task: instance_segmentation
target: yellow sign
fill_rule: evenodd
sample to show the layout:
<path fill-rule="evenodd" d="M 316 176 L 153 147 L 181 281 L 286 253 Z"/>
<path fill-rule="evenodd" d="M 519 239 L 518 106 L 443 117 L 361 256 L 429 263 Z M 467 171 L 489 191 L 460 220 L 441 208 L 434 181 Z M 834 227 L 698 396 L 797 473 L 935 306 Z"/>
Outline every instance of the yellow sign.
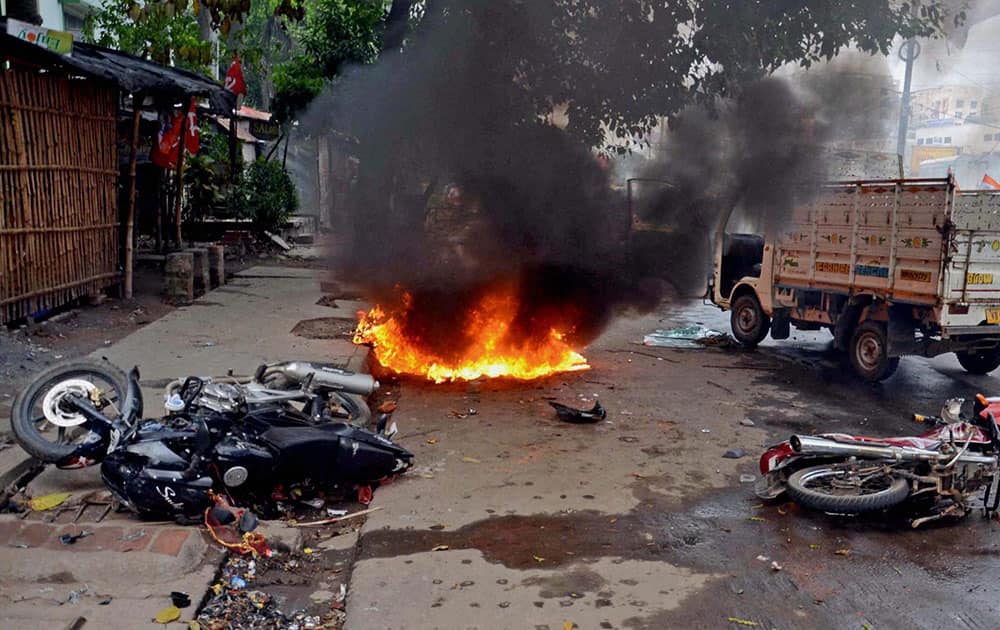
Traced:
<path fill-rule="evenodd" d="M 970 285 L 989 285 L 993 284 L 993 274 L 981 273 L 971 273 L 967 273 L 966 283 Z"/>
<path fill-rule="evenodd" d="M 930 271 L 903 269 L 900 272 L 900 278 L 905 281 L 922 282 L 926 283 L 931 282 L 932 275 Z"/>
<path fill-rule="evenodd" d="M 818 272 L 841 274 L 848 274 L 850 270 L 849 264 L 845 263 L 824 262 L 820 261 L 816 263 L 815 267 Z"/>
<path fill-rule="evenodd" d="M 72 33 L 39 27 L 29 23 L 7 18 L 7 31 L 8 35 L 45 48 L 55 53 L 65 55 L 71 53 L 73 42 Z"/>
<path fill-rule="evenodd" d="M 988 324 L 1000 324 L 1000 309 L 986 309 L 986 319 Z"/>

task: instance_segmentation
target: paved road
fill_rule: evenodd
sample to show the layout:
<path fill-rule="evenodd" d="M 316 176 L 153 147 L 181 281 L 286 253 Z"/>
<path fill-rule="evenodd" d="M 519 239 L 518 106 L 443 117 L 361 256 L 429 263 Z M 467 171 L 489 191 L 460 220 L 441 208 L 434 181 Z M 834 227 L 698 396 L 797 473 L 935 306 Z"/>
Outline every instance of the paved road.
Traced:
<path fill-rule="evenodd" d="M 772 628 L 996 627 L 999 603 L 995 569 L 999 547 L 992 536 L 1000 525 L 978 517 L 916 531 L 883 519 L 849 519 L 802 512 L 793 505 L 761 505 L 738 475 L 756 473 L 756 456 L 764 445 L 795 432 L 826 430 L 900 435 L 918 430 L 906 420 L 912 410 L 936 411 L 943 398 L 998 390 L 996 378 L 967 376 L 952 358 L 905 359 L 895 378 L 881 385 L 860 384 L 830 355 L 828 333 L 796 333 L 794 341 L 768 342 L 755 352 L 728 349 L 673 350 L 635 346 L 650 329 L 700 322 L 726 331 L 727 318 L 711 308 L 687 302 L 651 316 L 621 319 L 586 351 L 594 369 L 527 384 L 499 383 L 435 386 L 409 378 L 394 385 L 402 443 L 416 452 L 420 468 L 406 479 L 377 491 L 376 503 L 385 507 L 365 524 L 348 600 L 348 628 L 563 628 L 567 621 L 580 628 L 738 627 L 729 617 Z M 609 412 L 608 422 L 584 426 L 561 424 L 546 403 L 549 398 L 584 407 L 598 396 Z M 751 456 L 735 460 L 720 457 L 730 447 L 745 448 Z M 451 413 L 477 409 L 478 414 L 459 419 Z M 754 428 L 739 425 L 745 417 L 756 421 Z"/>

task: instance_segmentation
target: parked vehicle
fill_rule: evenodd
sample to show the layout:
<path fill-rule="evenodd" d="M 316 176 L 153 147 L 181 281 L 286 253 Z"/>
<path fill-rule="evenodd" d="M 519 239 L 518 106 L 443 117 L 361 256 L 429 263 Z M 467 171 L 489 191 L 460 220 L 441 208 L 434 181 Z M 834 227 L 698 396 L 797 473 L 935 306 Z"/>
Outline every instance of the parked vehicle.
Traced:
<path fill-rule="evenodd" d="M 406 471 L 412 463 L 412 453 L 390 441 L 395 425 L 387 431 L 388 415 L 381 416 L 375 433 L 343 422 L 321 421 L 286 404 L 253 404 L 235 413 L 203 404 L 209 380 L 189 376 L 175 393 L 181 400 L 180 408 L 159 419 L 143 420 L 138 368 L 130 370 L 119 415 L 111 419 L 89 394 L 67 390 L 58 404 L 63 413 L 84 418 L 80 426 L 88 433 L 77 456 L 91 462 L 101 458 L 101 476 L 106 485 L 122 503 L 142 516 L 162 518 L 191 517 L 213 505 L 213 494 L 224 494 L 250 504 L 269 497 L 275 487 L 307 482 L 321 488 L 336 484 L 371 485 Z"/>
<path fill-rule="evenodd" d="M 15 399 L 11 413 L 11 424 L 15 440 L 30 454 L 43 462 L 56 464 L 59 468 L 81 468 L 98 463 L 104 456 L 101 438 L 87 431 L 87 417 L 64 402 L 71 396 L 83 396 L 109 420 L 122 422 L 126 414 L 122 408 L 128 383 L 125 373 L 108 361 L 84 359 L 55 365 L 36 376 Z M 221 414 L 220 419 L 236 420 L 252 410 L 273 409 L 300 412 L 316 423 L 344 421 L 364 428 L 371 423 L 371 413 L 364 398 L 378 389 L 379 385 L 370 375 L 355 373 L 324 365 L 295 361 L 260 366 L 253 377 L 219 377 L 199 379 L 203 384 L 192 407 Z M 177 394 L 184 381 L 176 380 L 167 385 L 165 392 L 166 411 L 179 411 L 182 404 Z"/>
<path fill-rule="evenodd" d="M 856 374 L 869 381 L 888 379 L 898 367 L 900 357 L 909 354 L 929 357 L 954 351 L 961 365 L 972 374 L 986 374 L 1000 365 L 1000 193 L 984 191 L 958 192 L 950 179 L 909 179 L 841 182 L 827 185 L 812 201 L 795 209 L 789 221 L 767 234 L 726 234 L 729 215 L 722 217 L 716 236 L 714 268 L 708 294 L 715 305 L 731 312 L 732 335 L 743 345 L 754 347 L 770 333 L 772 339 L 788 339 L 792 325 L 801 330 L 830 329 L 837 349 L 844 350 Z"/>
<path fill-rule="evenodd" d="M 978 394 L 971 417 L 963 419 L 961 415 L 962 398 L 947 401 L 940 417 L 913 416 L 918 420 L 932 424 L 933 428 L 920 436 L 877 438 L 833 433 L 814 436 L 795 435 L 786 441 L 771 447 L 761 456 L 759 465 L 762 476 L 755 489 L 759 498 L 771 500 L 785 495 L 805 507 L 832 513 L 858 514 L 891 508 L 906 502 L 927 513 L 911 521 L 913 527 L 945 517 L 963 517 L 972 511 L 978 494 L 984 491 L 983 508 L 988 516 L 996 511 L 1000 502 L 997 471 L 1000 454 L 1000 431 L 996 418 L 1000 411 L 1000 398 L 987 399 Z"/>

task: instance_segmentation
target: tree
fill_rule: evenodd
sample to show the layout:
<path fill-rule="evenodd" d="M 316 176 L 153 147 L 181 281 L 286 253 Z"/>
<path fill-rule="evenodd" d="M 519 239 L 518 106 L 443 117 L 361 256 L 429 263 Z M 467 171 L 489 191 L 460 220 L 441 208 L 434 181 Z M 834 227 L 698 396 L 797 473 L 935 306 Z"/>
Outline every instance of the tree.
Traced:
<path fill-rule="evenodd" d="M 104 0 L 100 10 L 88 18 L 84 31 L 84 37 L 87 41 L 142 57 L 164 65 L 180 67 L 207 75 L 213 59 L 211 42 L 201 40 L 201 33 L 193 6 L 189 6 L 186 0 L 178 0 L 172 3 L 155 3 L 141 4 L 133 0 Z"/>
<path fill-rule="evenodd" d="M 602 145 L 606 131 L 617 138 L 639 138 L 656 123 L 657 116 L 675 114 L 694 101 L 709 102 L 732 93 L 735 87 L 765 75 L 786 64 L 808 65 L 835 56 L 843 47 L 854 46 L 866 52 L 887 54 L 895 37 L 926 36 L 938 32 L 948 17 L 942 0 L 925 0 L 914 18 L 908 4 L 887 0 L 797 0 L 733 2 L 729 0 L 695 0 L 691 2 L 654 2 L 650 0 L 553 0 L 549 2 L 520 2 L 510 0 L 474 4 L 457 0 L 427 0 L 423 19 L 413 30 L 411 46 L 453 46 L 453 51 L 438 56 L 460 66 L 466 61 L 456 56 L 459 50 L 473 51 L 479 71 L 492 78 L 485 87 L 504 91 L 506 100 L 520 109 L 516 118 L 523 123 L 548 116 L 556 106 L 565 108 L 570 132 L 592 146 Z"/>
<path fill-rule="evenodd" d="M 308 105 L 338 73 L 345 62 L 370 63 L 378 57 L 383 26 L 387 15 L 385 2 L 381 0 L 310 0 L 305 6 L 304 19 L 288 26 L 290 38 L 294 43 L 291 58 L 275 66 L 273 77 L 275 96 L 271 109 L 278 121 L 288 121 Z"/>

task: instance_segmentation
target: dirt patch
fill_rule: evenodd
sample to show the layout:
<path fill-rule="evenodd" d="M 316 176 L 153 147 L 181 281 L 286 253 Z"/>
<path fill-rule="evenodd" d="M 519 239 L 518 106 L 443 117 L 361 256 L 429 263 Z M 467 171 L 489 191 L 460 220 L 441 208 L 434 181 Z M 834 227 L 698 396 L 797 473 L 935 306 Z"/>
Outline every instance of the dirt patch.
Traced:
<path fill-rule="evenodd" d="M 292 330 L 292 334 L 309 339 L 343 339 L 352 337 L 357 324 L 356 320 L 341 318 L 318 318 L 300 321 Z"/>
<path fill-rule="evenodd" d="M 140 267 L 135 270 L 133 299 L 127 300 L 110 297 L 98 306 L 79 306 L 57 312 L 44 321 L 11 329 L 0 327 L 0 419 L 0 433 L 7 433 L 10 407 L 14 397 L 34 375 L 55 363 L 81 357 L 117 341 L 175 309 L 161 300 L 162 273 L 154 269 Z"/>

